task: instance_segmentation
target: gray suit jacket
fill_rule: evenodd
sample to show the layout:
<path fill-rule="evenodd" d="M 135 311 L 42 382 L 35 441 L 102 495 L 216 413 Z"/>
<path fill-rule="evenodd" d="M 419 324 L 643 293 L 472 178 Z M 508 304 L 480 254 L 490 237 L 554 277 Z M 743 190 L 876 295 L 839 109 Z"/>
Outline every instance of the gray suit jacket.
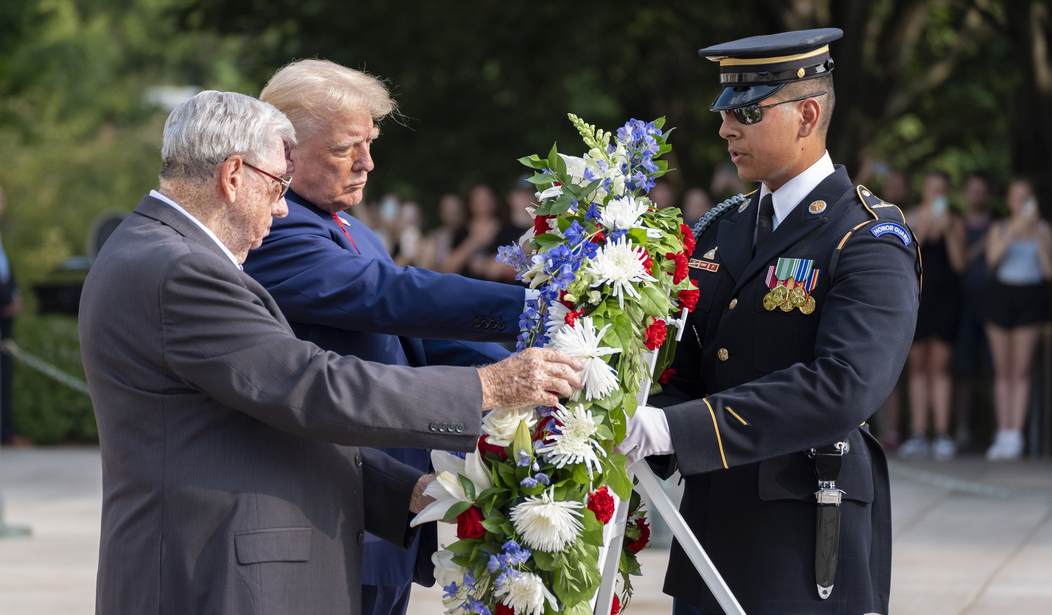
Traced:
<path fill-rule="evenodd" d="M 96 612 L 104 615 L 274 613 L 358 613 L 359 605 L 360 548 L 364 529 L 397 543 L 408 543 L 408 501 L 419 472 L 363 445 L 471 450 L 480 432 L 481 385 L 474 368 L 385 366 L 338 355 L 296 338 L 269 294 L 233 264 L 201 229 L 169 206 L 148 196 L 107 241 L 84 283 L 79 322 L 83 361 L 99 428 L 103 467 L 103 506 Z"/>

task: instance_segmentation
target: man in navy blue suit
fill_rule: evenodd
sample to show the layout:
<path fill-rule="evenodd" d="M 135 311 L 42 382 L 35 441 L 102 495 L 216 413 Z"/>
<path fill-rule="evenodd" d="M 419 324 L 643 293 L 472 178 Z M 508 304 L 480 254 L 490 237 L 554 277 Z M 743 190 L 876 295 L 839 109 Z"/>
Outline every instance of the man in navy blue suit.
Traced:
<path fill-rule="evenodd" d="M 473 280 L 456 275 L 396 266 L 373 231 L 344 211 L 361 202 L 368 175 L 374 166 L 369 147 L 378 134 L 377 123 L 392 112 L 396 105 L 377 78 L 324 60 L 303 60 L 279 69 L 259 96 L 286 114 L 296 129 L 298 144 L 288 155 L 294 173 L 287 199 L 289 216 L 274 220 L 271 232 L 245 263 L 245 269 L 272 294 L 298 336 L 331 351 L 384 363 L 403 365 L 478 365 L 500 360 L 509 352 L 491 341 L 514 340 L 528 290 L 518 286 Z M 435 582 L 430 557 L 436 548 L 436 529 L 431 524 L 408 550 L 367 535 L 363 553 L 363 615 L 400 615 L 406 611 L 412 580 L 430 586 Z M 429 467 L 429 452 L 417 449 L 384 449 L 397 458 L 426 472 Z"/>

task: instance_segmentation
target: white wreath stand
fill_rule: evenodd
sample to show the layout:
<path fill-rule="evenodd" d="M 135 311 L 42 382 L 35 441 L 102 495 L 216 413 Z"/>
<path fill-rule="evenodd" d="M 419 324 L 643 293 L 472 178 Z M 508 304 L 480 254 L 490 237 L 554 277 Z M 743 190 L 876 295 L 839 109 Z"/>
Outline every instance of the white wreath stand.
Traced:
<path fill-rule="evenodd" d="M 630 479 L 633 475 L 637 481 L 635 489 L 648 497 L 655 512 L 665 520 L 680 545 L 725 613 L 729 615 L 746 615 L 744 611 L 734 596 L 678 510 L 644 459 L 628 467 Z M 593 615 L 609 615 L 616 586 L 620 556 L 627 521 L 629 502 L 618 500 L 614 518 L 608 526 L 599 558 L 602 570 L 602 581 L 593 602 Z M 648 376 L 643 382 L 637 397 L 640 406 L 647 403 L 658 352 L 649 352 L 644 355 L 649 365 Z M 687 310 L 683 309 L 678 320 L 668 323 L 677 327 L 676 341 L 681 340 L 687 317 Z"/>

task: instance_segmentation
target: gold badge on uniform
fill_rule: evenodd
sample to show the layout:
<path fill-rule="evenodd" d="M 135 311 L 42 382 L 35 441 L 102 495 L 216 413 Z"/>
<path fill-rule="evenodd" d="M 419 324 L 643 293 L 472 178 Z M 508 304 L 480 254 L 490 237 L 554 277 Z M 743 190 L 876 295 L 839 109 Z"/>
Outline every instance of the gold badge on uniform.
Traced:
<path fill-rule="evenodd" d="M 825 211 L 827 207 L 826 201 L 822 200 L 816 200 L 810 204 L 808 210 L 810 214 L 816 215 L 821 213 Z"/>
<path fill-rule="evenodd" d="M 817 285 L 820 270 L 814 267 L 813 259 L 779 258 L 775 265 L 770 265 L 765 282 L 769 290 L 763 298 L 763 308 L 768 311 L 778 309 L 787 313 L 797 309 L 803 314 L 808 315 L 815 311 L 817 305 L 811 293 Z"/>

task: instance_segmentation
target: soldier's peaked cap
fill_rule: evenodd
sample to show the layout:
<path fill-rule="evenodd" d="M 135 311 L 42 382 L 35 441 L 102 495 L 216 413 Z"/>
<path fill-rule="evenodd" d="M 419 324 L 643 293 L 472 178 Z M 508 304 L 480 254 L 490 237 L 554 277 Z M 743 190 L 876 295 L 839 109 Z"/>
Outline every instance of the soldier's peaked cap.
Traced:
<path fill-rule="evenodd" d="M 829 51 L 829 43 L 841 39 L 844 33 L 839 28 L 822 28 L 748 37 L 699 49 L 699 55 L 720 64 L 720 83 L 724 88 L 709 109 L 716 111 L 723 111 L 749 105 L 764 99 L 783 88 L 785 84 L 822 76 L 832 71 L 834 63 Z"/>

